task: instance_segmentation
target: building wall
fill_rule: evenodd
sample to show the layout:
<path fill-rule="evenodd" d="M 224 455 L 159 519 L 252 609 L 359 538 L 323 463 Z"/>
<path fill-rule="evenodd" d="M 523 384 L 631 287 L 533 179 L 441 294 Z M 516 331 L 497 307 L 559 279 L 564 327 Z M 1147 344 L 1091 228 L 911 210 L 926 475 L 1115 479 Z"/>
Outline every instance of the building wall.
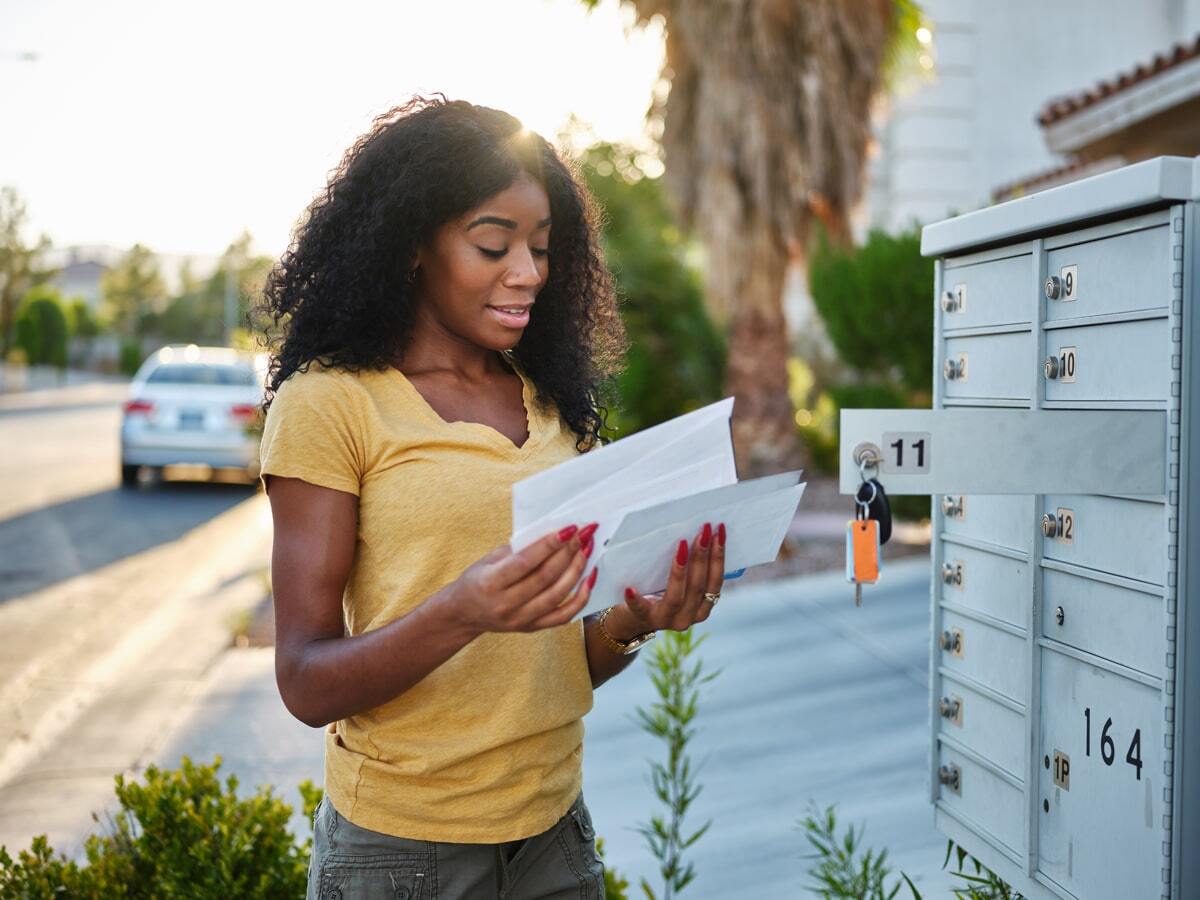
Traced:
<path fill-rule="evenodd" d="M 987 205 L 995 187 L 1058 165 L 1065 159 L 1046 150 L 1035 118 L 1050 98 L 1075 93 L 1146 60 L 1200 31 L 1200 0 L 1007 0 L 1001 4 L 977 0 L 925 0 L 921 3 L 932 24 L 935 67 L 931 79 L 902 81 L 876 116 L 877 151 L 868 166 L 868 187 L 855 224 L 860 234 L 870 227 L 898 230 L 917 222 L 924 224 Z"/>

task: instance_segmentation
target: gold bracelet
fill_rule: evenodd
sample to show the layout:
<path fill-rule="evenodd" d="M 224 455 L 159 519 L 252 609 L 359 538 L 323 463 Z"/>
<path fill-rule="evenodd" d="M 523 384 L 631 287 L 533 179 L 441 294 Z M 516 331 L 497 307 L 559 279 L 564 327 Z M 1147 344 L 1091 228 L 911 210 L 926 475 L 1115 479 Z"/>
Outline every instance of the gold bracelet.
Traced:
<path fill-rule="evenodd" d="M 616 607 L 611 605 L 600 613 L 597 623 L 599 636 L 608 648 L 618 655 L 629 655 L 651 640 L 657 635 L 655 631 L 636 636 L 627 642 L 619 641 L 609 633 L 605 626 L 606 619 Z"/>

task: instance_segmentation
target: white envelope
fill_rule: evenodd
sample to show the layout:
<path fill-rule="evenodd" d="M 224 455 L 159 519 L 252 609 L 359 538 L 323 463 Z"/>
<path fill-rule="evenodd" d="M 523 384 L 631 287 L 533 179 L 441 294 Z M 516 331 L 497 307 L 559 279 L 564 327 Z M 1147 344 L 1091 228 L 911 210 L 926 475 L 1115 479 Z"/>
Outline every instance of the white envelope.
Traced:
<path fill-rule="evenodd" d="M 513 531 L 525 534 L 528 527 L 555 512 L 602 481 L 620 474 L 643 459 L 655 455 L 704 424 L 723 420 L 727 424 L 732 414 L 733 397 L 720 401 L 581 455 L 523 480 L 513 486 Z M 710 455 L 697 448 L 706 459 Z M 663 470 L 658 475 L 668 475 L 669 471 Z"/>
<path fill-rule="evenodd" d="M 748 481 L 673 500 L 665 504 L 628 513 L 607 546 L 601 549 L 594 565 L 598 570 L 598 578 L 584 615 L 624 601 L 624 590 L 628 585 L 645 594 L 665 590 L 678 540 L 691 540 L 705 522 L 726 524 L 727 536 L 725 570 L 731 571 L 773 561 L 777 556 L 806 486 L 799 482 L 799 471 Z"/>
<path fill-rule="evenodd" d="M 722 454 L 698 460 L 649 482 L 629 481 L 619 476 L 604 481 L 605 491 L 590 491 L 581 499 L 564 505 L 554 512 L 514 532 L 510 540 L 513 551 L 517 552 L 546 534 L 572 524 L 582 527 L 590 523 L 598 523 L 593 538 L 597 547 L 604 546 L 630 510 L 643 506 L 657 504 L 693 493 L 697 488 L 724 484 L 729 460 Z"/>
<path fill-rule="evenodd" d="M 705 469 L 715 473 L 710 483 L 697 483 L 680 493 L 694 492 L 737 482 L 736 465 L 729 422 L 727 418 L 711 418 L 664 441 L 663 445 L 648 451 L 618 472 L 602 479 L 565 501 L 560 508 L 597 496 L 613 495 L 619 491 L 627 491 L 640 483 L 658 483 L 685 467 L 695 464 L 703 457 L 710 464 L 712 457 L 720 457 L 721 463 L 717 469 L 713 463 Z"/>
<path fill-rule="evenodd" d="M 565 502 L 552 512 L 532 522 L 514 528 L 509 545 L 517 552 L 547 533 L 574 523 L 580 527 L 593 522 L 598 524 L 595 539 L 597 546 L 605 544 L 627 510 L 661 503 L 674 498 L 736 482 L 736 466 L 728 419 L 708 419 L 665 445 L 646 454 L 615 474 L 599 481 Z"/>

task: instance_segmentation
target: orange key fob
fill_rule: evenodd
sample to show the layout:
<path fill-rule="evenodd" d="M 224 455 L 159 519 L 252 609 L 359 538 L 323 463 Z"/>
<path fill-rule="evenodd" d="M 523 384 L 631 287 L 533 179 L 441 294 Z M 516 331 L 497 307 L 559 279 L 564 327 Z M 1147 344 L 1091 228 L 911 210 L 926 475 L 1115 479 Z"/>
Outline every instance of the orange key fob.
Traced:
<path fill-rule="evenodd" d="M 871 519 L 857 519 L 847 523 L 847 580 L 857 584 L 874 583 L 879 579 L 880 562 L 879 522 Z"/>

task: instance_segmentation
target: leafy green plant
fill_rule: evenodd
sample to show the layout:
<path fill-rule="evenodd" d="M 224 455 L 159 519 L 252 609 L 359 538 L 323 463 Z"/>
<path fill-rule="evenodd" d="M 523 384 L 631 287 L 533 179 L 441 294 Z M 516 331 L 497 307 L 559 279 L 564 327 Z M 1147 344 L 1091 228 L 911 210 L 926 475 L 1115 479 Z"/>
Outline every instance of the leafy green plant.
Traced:
<path fill-rule="evenodd" d="M 57 291 L 44 285 L 32 290 L 21 305 L 16 320 L 16 344 L 25 350 L 29 363 L 35 365 L 50 365 L 64 369 L 67 363 L 68 333 L 68 322 L 61 297 Z"/>
<path fill-rule="evenodd" d="M 131 375 L 135 374 L 141 365 L 145 358 L 140 341 L 134 340 L 127 340 L 121 342 L 119 353 L 119 369 L 121 373 Z"/>
<path fill-rule="evenodd" d="M 98 336 L 103 330 L 101 322 L 91 309 L 86 300 L 79 298 L 73 298 L 66 306 L 69 333 L 72 337 L 89 338 Z"/>
<path fill-rule="evenodd" d="M 605 864 L 605 900 L 628 900 L 629 881 L 605 861 L 605 841 L 597 836 L 596 843 L 596 853 Z"/>
<path fill-rule="evenodd" d="M 814 303 L 824 322 L 830 339 L 845 363 L 867 376 L 891 382 L 910 391 L 927 391 L 932 381 L 933 297 L 934 261 L 920 256 L 920 230 L 915 229 L 896 235 L 873 229 L 862 246 L 845 248 L 835 246 L 818 230 L 809 262 L 809 284 Z"/>
<path fill-rule="evenodd" d="M 995 873 L 984 865 L 964 848 L 948 839 L 946 853 L 941 868 L 946 869 L 952 855 L 956 856 L 956 869 L 950 874 L 966 882 L 965 887 L 954 890 L 954 896 L 960 900 L 1023 900 L 1023 896 Z M 969 863 L 973 871 L 966 871 L 965 866 Z"/>
<path fill-rule="evenodd" d="M 727 352 L 722 334 L 706 312 L 701 274 L 689 259 L 689 247 L 672 218 L 660 177 L 651 177 L 643 172 L 644 162 L 638 150 L 599 141 L 584 150 L 578 162 L 585 180 L 604 213 L 603 245 L 607 263 L 613 271 L 630 345 L 623 371 L 618 380 L 621 408 L 610 414 L 609 423 L 622 436 L 656 424 L 721 398 Z"/>
<path fill-rule="evenodd" d="M 220 757 L 210 765 L 195 765 L 185 756 L 177 770 L 146 769 L 144 783 L 127 781 L 122 775 L 115 778 L 119 812 L 108 820 L 106 833 L 90 835 L 85 844 L 86 864 L 81 865 L 53 852 L 44 835 L 35 838 L 29 850 L 20 852 L 15 860 L 0 846 L 0 897 L 41 898 L 106 898 L 219 897 L 271 898 L 304 895 L 312 835 L 299 845 L 286 826 L 293 810 L 264 786 L 247 799 L 237 797 L 238 780 L 231 775 L 222 783 L 217 777 Z M 299 786 L 309 820 L 321 792 L 308 781 Z"/>
<path fill-rule="evenodd" d="M 687 746 L 695 734 L 694 722 L 698 707 L 700 686 L 713 680 L 720 672 L 705 673 L 702 660 L 693 658 L 705 638 L 696 638 L 690 630 L 683 632 L 667 631 L 661 634 L 648 660 L 651 677 L 659 699 L 648 708 L 638 707 L 636 714 L 644 731 L 666 743 L 666 762 L 650 761 L 651 780 L 655 795 L 666 809 L 665 815 L 653 815 L 648 823 L 637 827 L 659 863 L 663 900 L 668 900 L 684 889 L 695 877 L 694 863 L 684 860 L 684 853 L 699 841 L 712 825 L 711 819 L 689 835 L 685 833 L 684 820 L 689 809 L 701 791 Z M 657 895 L 644 877 L 641 886 L 648 900 L 656 900 Z"/>
<path fill-rule="evenodd" d="M 887 851 L 862 848 L 863 829 L 847 828 L 844 834 L 839 834 L 835 807 L 829 806 L 822 811 L 812 805 L 799 826 L 814 851 L 807 858 L 815 861 L 808 872 L 811 882 L 806 889 L 826 900 L 891 900 L 898 895 L 902 887 L 907 886 L 913 898 L 920 900 L 921 894 L 908 876 L 901 871 L 899 879 L 888 888 L 887 882 L 892 870 L 887 864 Z"/>

